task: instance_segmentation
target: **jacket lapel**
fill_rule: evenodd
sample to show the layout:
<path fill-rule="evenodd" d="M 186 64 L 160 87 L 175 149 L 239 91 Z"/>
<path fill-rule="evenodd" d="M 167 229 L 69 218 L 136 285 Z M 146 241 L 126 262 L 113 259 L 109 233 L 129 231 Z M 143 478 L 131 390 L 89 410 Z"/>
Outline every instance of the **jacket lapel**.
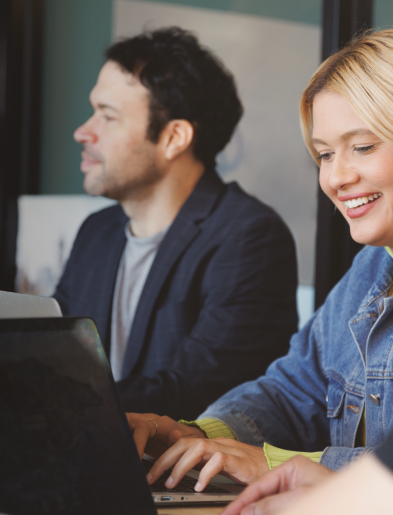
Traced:
<path fill-rule="evenodd" d="M 209 171 L 204 174 L 190 196 L 186 201 L 169 229 L 158 251 L 145 283 L 137 308 L 128 342 L 123 371 L 123 377 L 127 376 L 135 366 L 141 353 L 152 314 L 159 294 L 166 280 L 172 269 L 201 231 L 199 223 L 209 215 L 225 189 L 225 185 L 214 171 Z"/>
<path fill-rule="evenodd" d="M 95 306 L 96 312 L 92 315 L 93 319 L 98 321 L 97 326 L 102 339 L 106 354 L 109 360 L 110 352 L 111 328 L 112 307 L 115 284 L 120 260 L 125 246 L 126 240 L 124 229 L 128 219 L 122 210 L 118 222 L 121 227 L 121 231 L 114 231 L 107 241 L 108 250 L 106 254 L 107 259 L 100 262 L 101 269 L 97 271 L 96 277 L 99 277 L 99 281 L 96 280 L 96 285 L 93 292 L 94 296 L 91 300 L 90 305 Z"/>

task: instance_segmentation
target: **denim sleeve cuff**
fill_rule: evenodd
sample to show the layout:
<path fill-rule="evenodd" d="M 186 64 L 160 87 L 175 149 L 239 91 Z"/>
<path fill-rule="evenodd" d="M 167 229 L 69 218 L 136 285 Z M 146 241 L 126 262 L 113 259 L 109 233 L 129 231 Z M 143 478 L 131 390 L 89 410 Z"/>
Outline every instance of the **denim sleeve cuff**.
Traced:
<path fill-rule="evenodd" d="M 216 419 L 210 418 L 198 419 L 200 420 L 190 422 L 182 420 L 178 422 L 186 425 L 199 427 L 203 431 L 204 431 L 209 439 L 223 437 L 232 439 L 236 439 L 234 435 L 230 429 L 222 422 Z"/>
<path fill-rule="evenodd" d="M 332 470 L 337 470 L 341 468 L 349 463 L 354 460 L 366 457 L 373 449 L 372 447 L 359 447 L 355 448 L 335 447 L 327 447 L 323 452 L 319 463 L 323 465 Z"/>
<path fill-rule="evenodd" d="M 318 463 L 321 457 L 323 451 L 315 452 L 306 452 L 290 451 L 278 448 L 271 445 L 265 442 L 264 447 L 264 453 L 268 463 L 270 470 L 274 469 L 286 461 L 295 456 L 300 455 L 309 458 L 312 462 Z"/>

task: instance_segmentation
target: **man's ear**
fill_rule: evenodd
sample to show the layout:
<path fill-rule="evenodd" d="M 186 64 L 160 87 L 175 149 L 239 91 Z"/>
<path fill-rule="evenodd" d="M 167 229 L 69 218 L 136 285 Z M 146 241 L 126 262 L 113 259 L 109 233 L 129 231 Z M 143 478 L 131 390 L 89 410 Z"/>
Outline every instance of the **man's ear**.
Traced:
<path fill-rule="evenodd" d="M 161 144 L 163 145 L 164 155 L 167 160 L 172 160 L 189 149 L 193 141 L 194 135 L 194 127 L 189 121 L 182 119 L 175 119 L 167 123 L 161 135 Z"/>

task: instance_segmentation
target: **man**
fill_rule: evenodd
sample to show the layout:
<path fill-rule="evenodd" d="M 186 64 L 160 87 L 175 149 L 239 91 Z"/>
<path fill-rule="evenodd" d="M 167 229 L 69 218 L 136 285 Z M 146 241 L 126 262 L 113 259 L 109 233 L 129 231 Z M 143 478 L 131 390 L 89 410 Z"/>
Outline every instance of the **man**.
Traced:
<path fill-rule="evenodd" d="M 246 194 L 236 184 L 224 185 L 214 170 L 216 154 L 227 144 L 242 113 L 233 78 L 210 52 L 200 47 L 194 36 L 176 27 L 141 35 L 115 44 L 106 53 L 107 60 L 89 97 L 95 113 L 76 131 L 74 137 L 83 146 L 81 170 L 85 174 L 84 187 L 90 195 L 102 195 L 117 200 L 120 204 L 90 216 L 81 227 L 64 273 L 55 295 L 65 315 L 88 315 L 96 321 L 126 411 L 166 413 L 175 418 L 182 416 L 193 418 L 215 399 L 234 386 L 261 374 L 272 360 L 286 352 L 290 335 L 296 330 L 296 263 L 294 245 L 288 229 L 271 209 Z"/>

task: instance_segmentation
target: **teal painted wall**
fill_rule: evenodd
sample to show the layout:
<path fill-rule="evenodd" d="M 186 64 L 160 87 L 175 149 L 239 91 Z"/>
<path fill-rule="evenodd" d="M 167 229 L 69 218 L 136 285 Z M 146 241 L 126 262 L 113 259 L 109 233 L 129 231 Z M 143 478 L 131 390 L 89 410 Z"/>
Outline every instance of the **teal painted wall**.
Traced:
<path fill-rule="evenodd" d="M 44 32 L 43 120 L 42 132 L 41 183 L 40 192 L 44 194 L 65 193 L 82 193 L 82 176 L 79 169 L 80 159 L 80 146 L 74 142 L 72 137 L 74 130 L 92 113 L 88 100 L 89 93 L 93 86 L 103 62 L 103 52 L 111 40 L 112 14 L 112 0 L 46 0 L 45 4 L 46 14 Z"/>
<path fill-rule="evenodd" d="M 165 3 L 178 4 L 217 10 L 230 11 L 292 21 L 318 25 L 321 23 L 321 0 L 168 0 L 151 0 Z M 143 0 L 148 2 L 150 0 Z"/>
<path fill-rule="evenodd" d="M 374 26 L 381 29 L 386 28 L 393 28 L 393 4 L 392 0 L 374 0 Z"/>

